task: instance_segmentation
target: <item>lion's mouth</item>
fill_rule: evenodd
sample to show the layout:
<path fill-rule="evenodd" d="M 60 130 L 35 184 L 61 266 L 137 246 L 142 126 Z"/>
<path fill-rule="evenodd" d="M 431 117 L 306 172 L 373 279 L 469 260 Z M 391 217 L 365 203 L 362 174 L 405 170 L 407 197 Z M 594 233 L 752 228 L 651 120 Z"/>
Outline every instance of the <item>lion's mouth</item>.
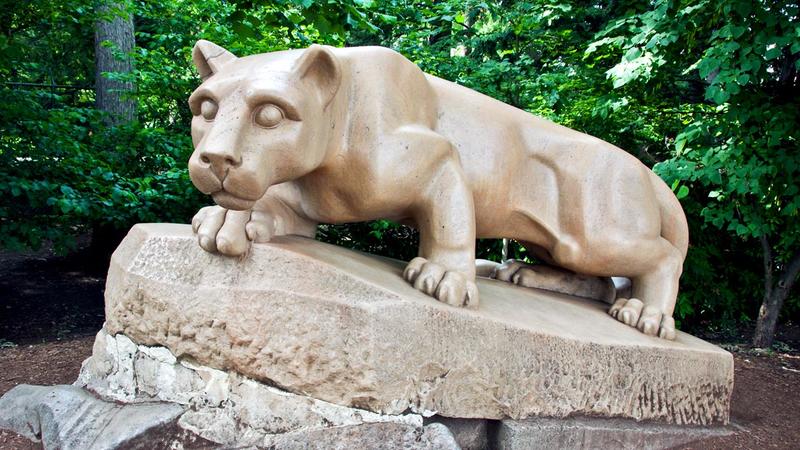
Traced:
<path fill-rule="evenodd" d="M 219 190 L 211 194 L 213 199 L 218 205 L 231 210 L 244 210 L 251 209 L 255 203 L 255 201 L 238 197 L 224 190 Z"/>

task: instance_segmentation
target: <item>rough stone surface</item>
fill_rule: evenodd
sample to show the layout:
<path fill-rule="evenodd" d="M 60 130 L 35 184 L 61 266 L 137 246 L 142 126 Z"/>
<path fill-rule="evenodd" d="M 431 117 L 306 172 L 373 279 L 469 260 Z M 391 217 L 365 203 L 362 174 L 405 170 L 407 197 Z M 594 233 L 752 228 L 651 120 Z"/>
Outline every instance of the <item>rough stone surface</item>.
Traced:
<path fill-rule="evenodd" d="M 313 430 L 302 430 L 268 437 L 261 446 L 265 448 L 273 448 L 283 450 L 317 449 L 324 450 L 343 450 L 360 449 L 385 450 L 461 450 L 451 433 L 445 426 L 438 424 L 433 424 L 423 427 L 417 427 L 395 423 L 375 423 Z"/>
<path fill-rule="evenodd" d="M 533 416 L 597 415 L 656 420 L 680 424 L 727 423 L 733 380 L 732 355 L 706 342 L 679 332 L 674 342 L 650 337 L 607 316 L 605 304 L 514 286 L 494 280 L 479 280 L 481 304 L 477 310 L 449 307 L 413 289 L 401 276 L 402 265 L 302 238 L 281 237 L 268 244 L 254 244 L 247 256 L 235 259 L 208 253 L 200 248 L 188 225 L 147 224 L 135 226 L 112 257 L 106 291 L 106 327 L 110 334 L 123 333 L 140 345 L 165 346 L 181 359 L 232 372 L 296 393 L 338 404 L 388 414 L 412 411 L 462 418 L 522 418 Z"/>
<path fill-rule="evenodd" d="M 439 423 L 447 427 L 453 435 L 462 450 L 484 450 L 490 448 L 490 437 L 491 431 L 500 421 L 481 419 L 467 419 L 451 418 L 435 416 L 429 419 L 434 423 Z"/>
<path fill-rule="evenodd" d="M 422 431 L 423 418 L 418 414 L 385 415 L 337 405 L 282 391 L 247 378 L 233 372 L 225 372 L 189 362 L 175 356 L 166 348 L 137 345 L 124 335 L 112 336 L 102 329 L 96 338 L 92 356 L 83 363 L 81 372 L 75 384 L 89 389 L 108 401 L 137 402 L 158 400 L 183 405 L 188 409 L 178 420 L 179 427 L 218 444 L 239 446 L 263 445 L 278 434 L 299 431 L 306 433 L 329 428 L 388 422 L 395 423 Z"/>
<path fill-rule="evenodd" d="M 207 384 L 197 372 L 186 366 L 187 363 L 178 364 L 174 355 L 165 347 L 150 347 L 137 345 L 124 335 L 110 336 L 102 329 L 96 337 L 92 356 L 84 361 L 78 379 L 74 384 L 85 387 L 95 392 L 108 401 L 132 402 L 137 401 L 165 401 L 188 405 L 189 403 L 219 404 L 219 399 L 215 398 L 214 383 L 206 389 Z"/>
<path fill-rule="evenodd" d="M 499 426 L 493 447 L 499 450 L 602 449 L 658 450 L 671 448 L 704 438 L 728 434 L 733 431 L 722 427 L 711 428 L 643 423 L 637 423 L 629 420 L 594 418 L 576 418 L 558 419 L 536 418 L 522 421 L 504 420 Z"/>
<path fill-rule="evenodd" d="M 0 398 L 0 428 L 11 430 L 34 441 L 41 441 L 44 448 L 68 450 L 113 449 L 152 437 L 155 439 L 185 411 L 181 405 L 160 403 L 155 404 L 122 405 L 102 401 L 80 388 L 68 385 L 44 386 L 18 385 Z"/>

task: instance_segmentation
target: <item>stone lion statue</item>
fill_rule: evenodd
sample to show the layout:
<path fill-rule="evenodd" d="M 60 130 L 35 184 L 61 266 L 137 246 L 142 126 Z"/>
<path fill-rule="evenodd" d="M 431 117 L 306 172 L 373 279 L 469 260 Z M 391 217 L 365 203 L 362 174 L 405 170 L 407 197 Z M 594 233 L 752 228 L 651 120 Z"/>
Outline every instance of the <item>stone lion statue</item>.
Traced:
<path fill-rule="evenodd" d="M 203 249 L 228 255 L 244 255 L 251 242 L 267 242 L 274 236 L 289 234 L 314 237 L 317 224 L 354 222 L 385 218 L 415 226 L 420 232 L 419 256 L 408 263 L 402 276 L 417 289 L 449 305 L 477 307 L 480 298 L 475 282 L 475 238 L 507 238 L 518 240 L 538 259 L 579 274 L 628 277 L 633 285 L 631 298 L 617 298 L 608 312 L 618 320 L 649 335 L 675 338 L 673 313 L 688 242 L 688 227 L 682 208 L 668 186 L 636 158 L 609 143 L 543 119 L 456 84 L 425 73 L 399 53 L 383 47 L 334 48 L 321 46 L 241 57 L 203 39 L 194 46 L 193 60 L 204 82 L 191 95 L 193 154 L 189 160 L 190 177 L 199 190 L 212 196 L 217 205 L 200 209 L 192 223 Z"/>

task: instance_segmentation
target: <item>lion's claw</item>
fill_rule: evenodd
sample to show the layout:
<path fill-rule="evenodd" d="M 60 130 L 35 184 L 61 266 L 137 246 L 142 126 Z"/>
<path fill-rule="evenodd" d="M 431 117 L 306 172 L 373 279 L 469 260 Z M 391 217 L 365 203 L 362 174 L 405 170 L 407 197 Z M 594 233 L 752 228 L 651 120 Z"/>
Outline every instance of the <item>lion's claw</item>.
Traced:
<path fill-rule="evenodd" d="M 441 265 L 420 257 L 416 257 L 405 268 L 403 276 L 414 288 L 431 296 L 444 303 L 455 306 L 464 306 L 477 307 L 479 300 L 477 285 L 464 274 L 457 271 L 448 271 Z"/>
<path fill-rule="evenodd" d="M 646 305 L 640 300 L 635 298 L 628 299 L 624 298 L 618 298 L 608 311 L 611 316 L 624 323 L 639 330 L 643 333 L 650 336 L 657 336 L 664 339 L 674 340 L 676 336 L 674 318 L 662 313 L 658 308 Z"/>
<path fill-rule="evenodd" d="M 275 233 L 274 222 L 267 213 L 259 211 L 240 211 L 230 210 L 217 206 L 209 206 L 201 209 L 194 217 L 192 221 L 193 231 L 197 234 L 199 245 L 208 252 L 216 252 L 230 256 L 238 256 L 246 254 L 250 246 L 251 241 L 256 242 L 268 242 Z"/>

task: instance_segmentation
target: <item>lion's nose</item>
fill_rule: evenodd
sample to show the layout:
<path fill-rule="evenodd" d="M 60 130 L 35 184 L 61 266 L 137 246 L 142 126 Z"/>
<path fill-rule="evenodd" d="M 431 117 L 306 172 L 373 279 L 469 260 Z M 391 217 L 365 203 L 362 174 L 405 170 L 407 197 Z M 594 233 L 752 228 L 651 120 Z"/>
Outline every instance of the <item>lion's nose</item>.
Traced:
<path fill-rule="evenodd" d="M 224 178 L 228 170 L 241 165 L 241 157 L 231 152 L 225 151 L 204 150 L 200 154 L 200 159 L 202 163 L 209 165 L 212 170 L 220 179 Z"/>

